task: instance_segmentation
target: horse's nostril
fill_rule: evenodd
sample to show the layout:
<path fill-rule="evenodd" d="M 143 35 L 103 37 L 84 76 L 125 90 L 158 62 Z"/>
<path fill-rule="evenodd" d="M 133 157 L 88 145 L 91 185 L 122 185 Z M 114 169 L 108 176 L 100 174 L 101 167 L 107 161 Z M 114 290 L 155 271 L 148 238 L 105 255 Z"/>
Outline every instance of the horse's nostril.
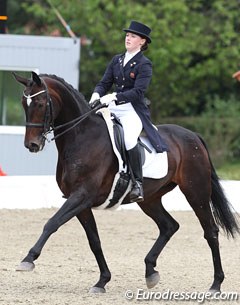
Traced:
<path fill-rule="evenodd" d="M 28 148 L 30 152 L 38 152 L 40 148 L 39 145 L 35 144 L 37 143 L 32 142 L 30 144 L 29 142 Z"/>

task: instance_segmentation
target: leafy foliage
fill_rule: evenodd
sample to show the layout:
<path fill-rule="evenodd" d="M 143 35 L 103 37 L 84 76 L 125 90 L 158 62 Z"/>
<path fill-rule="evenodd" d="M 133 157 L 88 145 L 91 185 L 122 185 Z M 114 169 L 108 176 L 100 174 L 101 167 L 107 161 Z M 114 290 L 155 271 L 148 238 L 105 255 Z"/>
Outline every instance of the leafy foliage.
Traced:
<path fill-rule="evenodd" d="M 154 74 L 148 94 L 148 98 L 152 101 L 152 106 L 155 119 L 159 119 L 164 116 L 198 115 L 205 111 L 209 98 L 217 96 L 221 99 L 227 99 L 234 96 L 236 101 L 239 97 L 239 90 L 230 75 L 237 69 L 240 39 L 238 34 L 240 26 L 238 14 L 239 2 L 235 0 L 214 0 L 210 1 L 198 0 L 174 0 L 170 1 L 162 0 L 147 1 L 107 0 L 51 0 L 52 3 L 69 23 L 77 35 L 90 39 L 92 44 L 82 46 L 81 61 L 81 75 L 80 90 L 88 97 L 105 70 L 107 64 L 113 55 L 124 51 L 124 34 L 121 30 L 128 25 L 133 19 L 142 21 L 152 27 L 152 43 L 146 54 L 152 60 L 154 68 Z M 63 37 L 68 35 L 66 31 L 57 18 L 49 3 L 50 0 L 27 0 L 21 1 L 9 0 L 9 26 L 10 32 L 49 35 L 54 29 L 59 28 Z M 231 102 L 237 102 L 231 98 Z"/>
<path fill-rule="evenodd" d="M 226 131 L 216 118 L 224 119 L 225 108 L 232 112 L 227 115 L 237 117 L 239 116 L 240 84 L 232 79 L 232 74 L 238 69 L 240 40 L 239 1 L 235 0 L 173 0 L 169 1 L 163 0 L 142 1 L 124 0 L 43 0 L 9 0 L 9 20 L 8 24 L 10 33 L 50 35 L 54 29 L 59 29 L 62 36 L 68 36 L 67 32 L 60 23 L 50 5 L 49 1 L 57 8 L 76 34 L 84 40 L 85 36 L 92 42 L 81 47 L 80 80 L 79 89 L 88 99 L 95 85 L 100 79 L 108 63 L 114 54 L 124 52 L 124 33 L 122 29 L 128 26 L 131 20 L 138 20 L 149 25 L 152 29 L 152 42 L 146 54 L 153 62 L 153 78 L 147 96 L 152 102 L 151 106 L 153 121 L 160 122 L 165 118 L 176 117 L 202 116 L 201 120 L 205 119 L 204 126 L 206 135 L 209 129 L 209 117 L 214 117 L 214 131 L 218 137 Z M 233 131 L 229 137 L 229 145 L 233 147 L 232 153 L 240 156 L 240 143 L 232 138 L 236 136 L 236 128 L 229 128 Z"/>

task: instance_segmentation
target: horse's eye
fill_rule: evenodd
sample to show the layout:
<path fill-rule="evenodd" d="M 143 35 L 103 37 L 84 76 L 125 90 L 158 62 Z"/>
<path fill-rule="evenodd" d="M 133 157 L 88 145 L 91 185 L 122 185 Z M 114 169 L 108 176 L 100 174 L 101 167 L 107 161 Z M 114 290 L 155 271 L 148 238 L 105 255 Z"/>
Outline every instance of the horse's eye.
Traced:
<path fill-rule="evenodd" d="M 37 101 L 35 100 L 32 104 L 32 105 L 34 108 L 35 109 L 40 109 L 44 107 L 44 102 L 42 101 Z"/>
<path fill-rule="evenodd" d="M 38 102 L 37 104 L 38 108 L 43 108 L 44 106 L 44 102 Z"/>

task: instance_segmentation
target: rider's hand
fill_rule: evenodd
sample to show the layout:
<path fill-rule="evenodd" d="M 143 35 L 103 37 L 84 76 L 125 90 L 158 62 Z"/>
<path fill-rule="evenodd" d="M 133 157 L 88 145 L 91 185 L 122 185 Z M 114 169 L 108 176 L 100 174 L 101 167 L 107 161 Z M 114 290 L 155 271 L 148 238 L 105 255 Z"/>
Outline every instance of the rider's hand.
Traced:
<path fill-rule="evenodd" d="M 100 99 L 100 97 L 99 93 L 95 92 L 94 92 L 91 97 L 90 101 L 89 102 L 90 105 L 94 103 L 95 101 Z"/>
<path fill-rule="evenodd" d="M 102 104 L 104 104 L 108 106 L 111 102 L 116 101 L 116 93 L 112 93 L 110 94 L 104 95 L 104 96 L 100 98 L 101 105 Z"/>
<path fill-rule="evenodd" d="M 240 81 L 240 71 L 238 71 L 231 76 L 239 81 Z"/>

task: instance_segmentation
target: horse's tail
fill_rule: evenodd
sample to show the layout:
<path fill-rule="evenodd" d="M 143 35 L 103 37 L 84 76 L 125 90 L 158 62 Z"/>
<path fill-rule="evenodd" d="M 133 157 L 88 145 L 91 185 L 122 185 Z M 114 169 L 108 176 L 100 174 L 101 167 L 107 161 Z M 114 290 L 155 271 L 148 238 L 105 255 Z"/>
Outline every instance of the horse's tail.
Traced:
<path fill-rule="evenodd" d="M 211 205 L 214 217 L 217 224 L 224 230 L 228 237 L 230 236 L 234 238 L 236 233 L 240 233 L 240 229 L 237 218 L 238 216 L 231 204 L 226 197 L 223 190 L 222 186 L 220 185 L 219 178 L 212 163 L 208 149 L 206 144 L 200 135 L 197 135 L 203 144 L 207 152 L 211 167 L 211 184 L 212 188 L 211 199 Z"/>

